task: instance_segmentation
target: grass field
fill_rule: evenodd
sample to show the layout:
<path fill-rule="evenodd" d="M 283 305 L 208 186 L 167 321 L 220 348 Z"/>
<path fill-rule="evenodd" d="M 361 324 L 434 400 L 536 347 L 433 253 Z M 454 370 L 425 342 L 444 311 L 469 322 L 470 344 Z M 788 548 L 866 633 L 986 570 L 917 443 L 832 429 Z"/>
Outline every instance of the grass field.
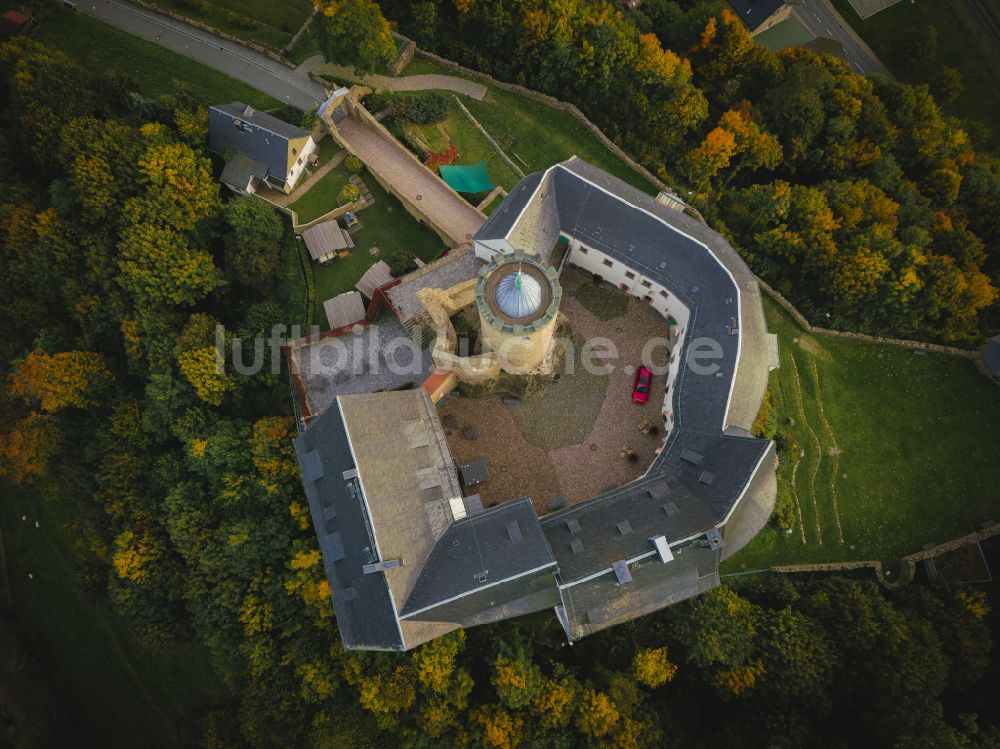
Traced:
<path fill-rule="evenodd" d="M 154 96 L 176 91 L 178 81 L 184 82 L 198 99 L 207 102 L 241 100 L 261 109 L 273 108 L 281 105 L 277 100 L 223 74 L 153 43 L 138 38 L 83 14 L 61 9 L 38 27 L 35 37 L 49 48 L 62 51 L 89 70 L 107 70 L 120 69 L 134 81 L 145 95 Z"/>
<path fill-rule="evenodd" d="M 1000 79 L 984 58 L 983 51 L 970 37 L 951 2 L 947 0 L 920 0 L 901 2 L 862 21 L 850 6 L 848 0 L 832 0 L 836 8 L 898 79 L 910 83 L 925 83 L 914 76 L 912 63 L 914 55 L 920 53 L 910 49 L 902 49 L 897 40 L 902 30 L 934 25 L 938 34 L 938 53 L 935 67 L 950 66 L 958 70 L 966 89 L 949 109 L 949 113 L 980 123 L 990 131 L 992 136 L 990 144 L 994 150 L 1000 147 L 1000 135 L 996 124 L 1000 119 Z"/>
<path fill-rule="evenodd" d="M 469 118 L 461 109 L 451 94 L 445 93 L 448 103 L 448 117 L 440 123 L 425 125 L 392 125 L 390 129 L 398 139 L 404 128 L 414 134 L 433 151 L 440 152 L 447 150 L 449 142 L 454 144 L 458 152 L 454 164 L 465 165 L 485 160 L 493 182 L 502 186 L 509 191 L 520 180 L 520 176 L 503 160 L 475 127 Z M 472 199 L 469 201 L 477 204 L 479 200 Z"/>
<path fill-rule="evenodd" d="M 575 155 L 604 169 L 647 193 L 655 195 L 659 190 L 634 171 L 604 146 L 588 129 L 567 113 L 549 106 L 506 91 L 494 86 L 487 86 L 488 93 L 483 102 L 461 95 L 462 102 L 512 159 L 518 162 L 525 174 L 541 170 Z M 405 69 L 402 75 L 437 74 L 462 77 L 451 68 L 421 57 L 416 57 Z"/>
<path fill-rule="evenodd" d="M 194 7 L 193 3 L 177 0 L 149 0 L 155 5 L 165 10 L 202 22 L 238 38 L 255 42 L 278 52 L 287 44 L 309 15 L 311 8 L 310 0 L 207 0 L 202 7 Z M 258 23 L 254 29 L 236 22 L 236 15 Z"/>
<path fill-rule="evenodd" d="M 337 199 L 339 192 L 347 183 L 347 174 L 342 168 L 338 167 L 331 170 L 316 183 L 300 198 L 289 207 L 298 214 L 300 223 L 306 223 L 313 220 L 339 206 L 340 202 Z"/>
<path fill-rule="evenodd" d="M 74 707 L 80 722 L 79 732 L 92 738 L 94 747 L 177 747 L 191 745 L 195 737 L 179 734 L 179 726 L 196 726 L 201 712 L 225 701 L 227 694 L 210 667 L 206 651 L 191 643 L 180 643 L 154 653 L 137 642 L 124 621 L 112 610 L 103 591 L 82 594 L 75 561 L 69 550 L 73 545 L 59 523 L 76 515 L 71 500 L 35 499 L 26 492 L 12 491 L 0 505 L 0 512 L 15 615 L 30 638 L 41 661 L 51 670 L 52 678 L 66 702 Z"/>
<path fill-rule="evenodd" d="M 779 477 L 786 492 L 790 483 L 801 520 L 788 535 L 770 525 L 728 563 L 725 570 L 757 569 L 776 564 L 875 559 L 890 562 L 921 549 L 924 544 L 943 542 L 978 529 L 985 520 L 1000 519 L 1000 390 L 978 373 L 970 360 L 937 354 L 915 355 L 911 350 L 805 333 L 780 307 L 767 298 L 765 304 L 770 330 L 779 336 L 782 366 L 772 374 L 771 386 L 776 402 L 781 432 L 793 438 L 803 452 L 801 459 L 786 454 Z"/>

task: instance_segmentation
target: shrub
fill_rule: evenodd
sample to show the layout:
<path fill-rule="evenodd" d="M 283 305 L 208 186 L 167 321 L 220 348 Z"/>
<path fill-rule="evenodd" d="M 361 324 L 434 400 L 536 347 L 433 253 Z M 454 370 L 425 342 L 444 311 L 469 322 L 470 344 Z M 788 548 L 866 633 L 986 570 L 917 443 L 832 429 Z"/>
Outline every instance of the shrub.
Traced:
<path fill-rule="evenodd" d="M 453 164 L 457 156 L 457 148 L 453 143 L 449 143 L 449 147 L 445 150 L 441 152 L 433 152 L 429 153 L 425 161 L 425 165 L 432 170 L 436 169 L 441 166 L 447 166 Z"/>
<path fill-rule="evenodd" d="M 388 265 L 393 276 L 399 277 L 411 272 L 416 269 L 415 257 L 411 250 L 401 248 L 390 253 L 384 258 Z"/>
<path fill-rule="evenodd" d="M 344 162 L 345 168 L 352 173 L 358 173 L 362 170 L 364 165 L 359 157 L 352 155 L 346 157 Z"/>
<path fill-rule="evenodd" d="M 392 117 L 399 123 L 430 124 L 444 120 L 448 114 L 448 101 L 443 94 L 436 92 L 428 92 L 417 95 L 399 96 L 392 97 L 390 105 Z"/>
<path fill-rule="evenodd" d="M 338 202 L 340 206 L 357 200 L 360 196 L 360 190 L 355 184 L 346 184 L 340 191 L 338 195 Z"/>

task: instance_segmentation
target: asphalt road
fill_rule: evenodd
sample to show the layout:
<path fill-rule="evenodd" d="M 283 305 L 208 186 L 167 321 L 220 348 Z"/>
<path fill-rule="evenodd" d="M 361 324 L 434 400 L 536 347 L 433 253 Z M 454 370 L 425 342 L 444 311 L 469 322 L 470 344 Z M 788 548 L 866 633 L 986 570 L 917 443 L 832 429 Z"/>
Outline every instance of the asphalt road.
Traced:
<path fill-rule="evenodd" d="M 311 81 L 305 73 L 294 70 L 261 53 L 236 43 L 220 39 L 198 28 L 175 20 L 169 17 L 122 0 L 91 0 L 78 3 L 78 10 L 141 38 L 154 42 L 206 65 L 303 110 L 315 110 L 326 95 L 323 87 Z"/>
<path fill-rule="evenodd" d="M 825 37 L 835 39 L 843 45 L 848 61 L 856 71 L 866 76 L 879 75 L 892 78 L 891 74 L 870 49 L 858 36 L 843 17 L 825 0 L 802 0 L 793 7 L 793 12 L 799 20 L 814 37 Z"/>

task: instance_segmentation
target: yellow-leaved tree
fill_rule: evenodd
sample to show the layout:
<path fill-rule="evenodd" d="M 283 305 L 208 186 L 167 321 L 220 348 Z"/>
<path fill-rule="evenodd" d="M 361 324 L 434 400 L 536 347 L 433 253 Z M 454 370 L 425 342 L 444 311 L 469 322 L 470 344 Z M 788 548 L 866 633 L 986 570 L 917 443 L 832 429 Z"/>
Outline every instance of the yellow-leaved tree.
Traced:
<path fill-rule="evenodd" d="M 81 351 L 68 351 L 51 355 L 36 349 L 29 354 L 11 375 L 11 392 L 29 402 L 38 402 L 44 411 L 52 413 L 68 407 L 86 408 L 97 404 L 101 392 L 113 378 L 99 353 Z"/>

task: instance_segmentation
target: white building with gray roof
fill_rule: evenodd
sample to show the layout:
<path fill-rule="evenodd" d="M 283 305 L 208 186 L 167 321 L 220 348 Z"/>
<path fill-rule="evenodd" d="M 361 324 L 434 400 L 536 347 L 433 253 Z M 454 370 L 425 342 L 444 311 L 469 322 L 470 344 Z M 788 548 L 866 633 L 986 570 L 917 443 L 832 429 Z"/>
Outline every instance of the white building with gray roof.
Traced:
<path fill-rule="evenodd" d="M 751 428 L 765 394 L 769 371 L 778 365 L 776 339 L 768 333 L 756 278 L 726 240 L 711 229 L 575 157 L 520 182 L 474 237 L 474 253 L 482 263 L 520 251 L 556 265 L 575 264 L 645 301 L 661 315 L 673 348 L 661 408 L 666 439 L 642 478 L 538 519 L 529 501 L 519 499 L 476 514 L 451 482 L 454 463 L 443 440 L 430 439 L 438 430 L 436 411 L 424 393 L 375 393 L 355 402 L 347 395 L 313 421 L 296 442 L 306 488 L 318 529 L 346 647 L 404 649 L 456 628 L 551 608 L 571 641 L 659 609 L 719 585 L 719 563 L 750 541 L 771 515 L 776 492 L 774 443 L 751 436 Z M 382 472 L 408 476 L 392 479 L 395 498 L 410 509 L 388 520 L 378 511 L 380 484 L 364 480 L 369 460 L 382 461 Z M 400 469 L 400 456 L 414 449 L 398 419 L 419 419 L 426 429 L 433 462 Z M 379 642 L 357 637 L 357 622 L 378 620 Z M 408 475 L 432 465 L 442 474 L 433 486 Z M 376 540 L 405 528 L 406 537 L 384 549 Z M 377 459 L 356 445 L 376 440 L 384 455 Z M 334 529 L 340 534 L 330 553 L 322 529 Z M 343 530 L 326 516 L 330 504 L 346 524 Z M 358 591 L 377 588 L 368 604 Z M 386 579 L 375 587 L 374 573 Z"/>

